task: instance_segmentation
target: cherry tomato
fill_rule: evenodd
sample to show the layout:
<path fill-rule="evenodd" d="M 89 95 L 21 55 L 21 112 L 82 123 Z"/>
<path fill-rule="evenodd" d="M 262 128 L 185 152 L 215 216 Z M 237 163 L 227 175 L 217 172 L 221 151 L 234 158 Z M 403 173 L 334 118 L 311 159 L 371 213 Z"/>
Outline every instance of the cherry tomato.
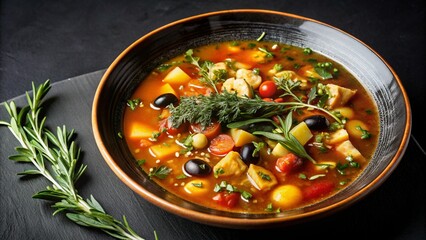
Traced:
<path fill-rule="evenodd" d="M 170 135 L 175 135 L 182 132 L 186 131 L 187 127 L 187 125 L 185 124 L 183 124 L 177 128 L 173 127 L 172 124 L 172 123 L 169 118 L 165 119 L 164 118 L 161 122 L 160 120 L 160 132 L 162 132 L 165 128 L 166 130 L 166 132 Z"/>
<path fill-rule="evenodd" d="M 259 88 L 259 93 L 262 98 L 269 98 L 273 96 L 276 92 L 277 91 L 277 87 L 274 81 L 263 81 Z"/>
<path fill-rule="evenodd" d="M 233 150 L 235 144 L 231 136 L 230 136 L 226 134 L 219 134 L 218 136 L 211 140 L 209 148 L 208 148 L 211 153 L 217 155 L 224 155 Z"/>
<path fill-rule="evenodd" d="M 302 191 L 303 193 L 304 199 L 308 199 L 307 200 L 311 199 L 315 199 L 325 195 L 325 194 L 329 193 L 334 189 L 335 185 L 332 181 L 328 180 L 321 180 L 319 181 L 314 183 L 310 186 L 305 187 Z"/>
<path fill-rule="evenodd" d="M 288 154 L 284 156 L 277 159 L 276 162 L 276 166 L 277 170 L 283 173 L 288 173 L 298 168 L 303 164 L 303 160 L 299 157 L 292 153 L 288 153 Z"/>
<path fill-rule="evenodd" d="M 239 200 L 240 196 L 240 194 L 235 192 L 231 193 L 220 192 L 212 198 L 212 199 L 220 205 L 224 206 L 225 207 L 231 208 L 236 206 Z"/>
<path fill-rule="evenodd" d="M 221 131 L 221 127 L 220 123 L 215 121 L 216 122 L 212 122 L 210 125 L 203 128 L 200 124 L 192 124 L 190 125 L 190 129 L 192 133 L 202 133 L 210 140 L 219 135 Z"/>

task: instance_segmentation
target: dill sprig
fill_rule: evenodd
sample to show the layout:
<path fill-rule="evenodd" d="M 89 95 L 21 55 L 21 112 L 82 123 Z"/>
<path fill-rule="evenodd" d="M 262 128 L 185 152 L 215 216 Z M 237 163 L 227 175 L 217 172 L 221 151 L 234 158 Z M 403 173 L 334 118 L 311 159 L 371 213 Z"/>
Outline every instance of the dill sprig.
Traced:
<path fill-rule="evenodd" d="M 16 148 L 17 154 L 10 157 L 10 159 L 19 162 L 30 163 L 36 168 L 27 170 L 17 174 L 22 175 L 41 175 L 47 179 L 52 185 L 34 195 L 33 198 L 48 200 L 56 202 L 51 206 L 56 209 L 53 214 L 54 215 L 60 212 L 66 212 L 66 216 L 71 220 L 79 225 L 96 228 L 101 230 L 113 237 L 120 239 L 130 239 L 139 240 L 144 239 L 131 229 L 124 215 L 122 222 L 107 214 L 97 200 L 91 194 L 90 199 L 85 200 L 79 195 L 75 185 L 86 169 L 87 165 L 79 164 L 78 162 L 80 155 L 80 149 L 73 140 L 74 134 L 74 130 L 68 131 L 65 126 L 61 127 L 57 127 L 56 134 L 45 127 L 46 117 L 41 117 L 42 100 L 51 88 L 50 81 L 48 80 L 37 87 L 32 82 L 32 98 L 28 92 L 26 92 L 26 97 L 28 105 L 20 109 L 18 109 L 14 102 L 5 103 L 6 109 L 10 116 L 10 122 L 0 121 L 0 125 L 7 126 L 10 131 L 19 142 L 20 146 Z"/>
<path fill-rule="evenodd" d="M 246 98 L 240 97 L 235 93 L 231 93 L 224 91 L 219 94 L 212 94 L 208 96 L 203 95 L 189 96 L 187 97 L 181 96 L 179 106 L 169 106 L 171 115 L 170 119 L 172 122 L 174 127 L 178 127 L 184 123 L 197 123 L 203 126 L 207 126 L 211 124 L 213 120 L 217 121 L 224 124 L 255 118 L 265 118 L 277 115 L 281 115 L 285 112 L 302 108 L 310 108 L 324 111 L 336 118 L 336 121 L 340 122 L 341 120 L 337 118 L 325 109 L 311 104 L 304 103 L 300 101 L 282 102 L 271 102 L 265 101 L 259 98 Z"/>

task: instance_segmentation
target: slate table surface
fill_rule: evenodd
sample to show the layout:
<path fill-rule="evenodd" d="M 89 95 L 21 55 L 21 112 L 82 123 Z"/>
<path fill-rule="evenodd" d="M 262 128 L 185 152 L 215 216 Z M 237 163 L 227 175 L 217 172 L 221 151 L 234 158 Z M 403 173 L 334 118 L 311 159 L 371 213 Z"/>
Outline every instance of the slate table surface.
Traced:
<path fill-rule="evenodd" d="M 54 126 L 64 124 L 77 131 L 79 143 L 83 151 L 83 161 L 89 168 L 78 185 L 81 196 L 89 197 L 92 193 L 108 213 L 118 218 L 125 214 L 133 229 L 146 239 L 153 239 L 155 230 L 160 240 L 175 239 L 201 240 L 206 239 L 259 239 L 275 236 L 280 239 L 355 239 L 375 235 L 382 239 L 426 239 L 425 198 L 426 129 L 424 121 L 426 83 L 425 72 L 426 61 L 425 40 L 425 5 L 422 0 L 392 1 L 333 1 L 329 0 L 315 1 L 300 0 L 296 1 L 252 0 L 211 1 L 199 0 L 115 1 L 111 0 L 97 1 L 47 1 L 1 0 L 0 5 L 0 102 L 14 100 L 19 104 L 25 103 L 22 94 L 31 89 L 31 82 L 38 84 L 50 78 L 53 85 L 49 97 L 52 101 L 48 108 L 48 124 Z M 412 110 L 412 135 L 404 156 L 398 166 L 387 180 L 376 190 L 355 204 L 328 217 L 297 225 L 271 229 L 255 230 L 240 230 L 206 226 L 171 214 L 149 203 L 134 193 L 121 182 L 108 167 L 98 151 L 92 135 L 90 117 L 92 99 L 98 83 L 105 69 L 127 46 L 145 34 L 170 22 L 201 13 L 235 8 L 250 8 L 274 10 L 295 14 L 325 22 L 351 34 L 370 46 L 390 64 L 399 76 L 409 96 Z M 41 178 L 23 179 L 15 174 L 28 167 L 8 160 L 8 156 L 13 154 L 17 142 L 5 127 L 0 127 L 0 239 L 113 239 L 102 232 L 79 226 L 71 222 L 61 214 L 52 216 L 51 203 L 30 198 L 33 194 L 47 186 L 47 182 Z M 4 108 L 0 106 L 0 120 L 7 118 Z"/>

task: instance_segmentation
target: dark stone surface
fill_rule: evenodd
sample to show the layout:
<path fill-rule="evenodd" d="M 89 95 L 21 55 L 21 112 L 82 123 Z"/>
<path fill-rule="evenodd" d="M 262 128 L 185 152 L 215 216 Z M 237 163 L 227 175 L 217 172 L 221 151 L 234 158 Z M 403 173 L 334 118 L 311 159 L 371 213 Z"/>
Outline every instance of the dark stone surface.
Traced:
<path fill-rule="evenodd" d="M 88 197 L 93 194 L 109 213 L 118 218 L 125 214 L 134 230 L 147 239 L 154 239 L 153 230 L 157 232 L 160 240 L 171 239 L 260 239 L 272 234 L 281 238 L 301 239 L 328 238 L 334 239 L 363 238 L 374 232 L 382 239 L 426 239 L 425 202 L 425 154 L 418 144 L 425 148 L 426 128 L 420 115 L 424 112 L 425 94 L 424 66 L 426 66 L 425 39 L 425 6 L 422 0 L 406 1 L 275 1 L 271 0 L 255 1 L 250 0 L 218 1 L 109 1 L 46 1 L 2 0 L 0 4 L 0 103 L 18 96 L 31 89 L 31 82 L 40 83 L 49 78 L 55 84 L 49 96 L 56 101 L 49 108 L 49 122 L 52 126 L 65 124 L 77 130 L 79 143 L 84 152 L 83 160 L 89 167 L 79 186 L 81 195 Z M 154 29 L 175 20 L 201 13 L 234 8 L 259 8 L 287 12 L 322 21 L 350 33 L 371 47 L 389 63 L 399 76 L 409 96 L 413 113 L 413 135 L 401 163 L 387 180 L 375 191 L 357 203 L 329 217 L 311 222 L 279 229 L 257 230 L 236 230 L 205 226 L 170 214 L 145 201 L 121 183 L 104 162 L 98 152 L 91 132 L 90 119 L 91 100 L 102 72 L 79 76 L 83 74 L 105 69 L 123 49 L 140 37 Z M 5 127 L 0 129 L 0 239 L 110 239 L 104 233 L 75 225 L 61 214 L 54 216 L 49 202 L 31 199 L 32 195 L 48 185 L 43 178 L 22 179 L 15 174 L 29 167 L 6 160 L 14 152 L 13 148 L 17 143 Z M 0 112 L 0 119 L 4 120 L 5 114 L 3 107 Z M 17 102 L 23 103 L 23 97 L 18 97 Z"/>

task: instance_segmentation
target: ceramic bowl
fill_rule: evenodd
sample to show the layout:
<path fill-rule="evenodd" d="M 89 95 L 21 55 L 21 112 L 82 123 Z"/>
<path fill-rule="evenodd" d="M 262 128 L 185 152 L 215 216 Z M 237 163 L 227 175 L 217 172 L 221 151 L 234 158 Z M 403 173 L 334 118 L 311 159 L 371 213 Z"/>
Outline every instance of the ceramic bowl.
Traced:
<path fill-rule="evenodd" d="M 145 35 L 126 48 L 113 62 L 105 72 L 97 89 L 93 104 L 92 121 L 94 136 L 99 149 L 109 167 L 125 184 L 142 197 L 153 204 L 172 213 L 188 219 L 210 225 L 231 228 L 260 228 L 300 222 L 324 216 L 349 206 L 379 187 L 389 176 L 397 166 L 403 155 L 407 146 L 411 130 L 411 115 L 408 97 L 397 75 L 380 55 L 356 38 L 330 25 L 308 18 L 276 11 L 242 9 L 207 13 L 183 19 L 161 27 Z M 254 39 L 263 32 L 267 33 L 264 40 L 280 42 L 301 47 L 308 47 L 340 63 L 356 76 L 371 94 L 379 107 L 380 123 L 380 133 L 378 147 L 365 170 L 355 181 L 343 190 L 321 202 L 295 210 L 274 214 L 243 214 L 214 210 L 197 205 L 182 199 L 164 190 L 140 170 L 123 140 L 117 137 L 123 126 L 123 116 L 125 104 L 141 81 L 156 67 L 165 61 L 192 48 L 211 43 L 222 41 Z"/>

